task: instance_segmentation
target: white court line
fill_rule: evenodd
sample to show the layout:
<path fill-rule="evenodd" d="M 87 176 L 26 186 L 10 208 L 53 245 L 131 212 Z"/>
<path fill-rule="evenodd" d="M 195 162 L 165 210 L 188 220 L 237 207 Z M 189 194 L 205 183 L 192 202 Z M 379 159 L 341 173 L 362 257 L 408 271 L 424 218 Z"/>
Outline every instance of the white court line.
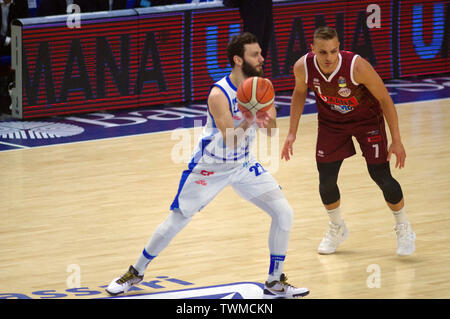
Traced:
<path fill-rule="evenodd" d="M 0 141 L 0 144 L 7 145 L 7 146 L 11 146 L 23 149 L 27 149 L 31 148 L 26 146 L 15 144 L 9 143 Z"/>

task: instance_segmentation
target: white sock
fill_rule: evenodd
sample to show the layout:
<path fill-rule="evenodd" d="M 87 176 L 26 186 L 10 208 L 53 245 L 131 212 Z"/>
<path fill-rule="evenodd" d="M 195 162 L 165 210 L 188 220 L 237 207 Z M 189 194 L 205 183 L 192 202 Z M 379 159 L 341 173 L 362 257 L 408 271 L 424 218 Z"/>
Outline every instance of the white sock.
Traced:
<path fill-rule="evenodd" d="M 289 242 L 290 233 L 293 221 L 293 212 L 292 208 L 282 193 L 280 189 L 277 188 L 250 200 L 251 202 L 271 216 L 271 224 L 268 241 L 270 254 L 270 265 L 267 282 L 279 281 L 283 270 L 284 262 Z"/>
<path fill-rule="evenodd" d="M 340 214 L 340 206 L 336 207 L 338 208 L 332 209 L 330 210 L 326 209 L 329 217 L 331 221 L 332 222 L 337 225 L 342 225 L 344 222 Z"/>
<path fill-rule="evenodd" d="M 403 208 L 397 211 L 392 211 L 393 213 L 393 215 L 397 224 L 404 224 L 408 223 L 408 221 L 405 210 L 405 207 L 403 207 Z"/>
<path fill-rule="evenodd" d="M 269 274 L 267 282 L 279 281 L 281 276 L 283 272 L 284 261 L 285 259 L 285 255 L 272 255 L 271 253 L 270 258 L 270 265 Z"/>
<path fill-rule="evenodd" d="M 148 264 L 157 256 L 153 256 L 147 253 L 145 249 L 145 247 L 141 255 L 133 266 L 138 272 L 140 276 L 144 275 L 145 271 L 148 266 Z"/>

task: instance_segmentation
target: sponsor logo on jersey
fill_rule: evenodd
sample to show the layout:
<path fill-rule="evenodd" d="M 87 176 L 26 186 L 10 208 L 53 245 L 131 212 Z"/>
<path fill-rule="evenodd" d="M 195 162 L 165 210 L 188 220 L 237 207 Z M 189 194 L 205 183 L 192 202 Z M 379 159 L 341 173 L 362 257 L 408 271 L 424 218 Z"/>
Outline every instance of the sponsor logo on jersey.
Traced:
<path fill-rule="evenodd" d="M 367 141 L 370 143 L 378 142 L 382 140 L 382 136 L 381 135 L 377 135 L 375 136 L 369 136 L 367 137 Z"/>
<path fill-rule="evenodd" d="M 323 101 L 327 103 L 332 105 L 347 106 L 354 107 L 359 105 L 358 101 L 357 101 L 356 97 L 353 96 L 349 98 L 343 98 L 332 96 L 328 96 L 318 93 L 318 94 Z"/>
<path fill-rule="evenodd" d="M 370 144 L 371 143 L 382 141 L 383 138 L 382 137 L 379 130 L 371 130 L 373 131 L 369 131 L 365 134 L 367 134 L 367 140 Z"/>
<path fill-rule="evenodd" d="M 354 107 L 359 105 L 357 99 L 353 96 L 349 98 L 343 98 L 332 96 L 328 96 L 321 94 L 317 92 L 318 96 L 326 103 L 330 105 L 331 109 L 339 112 L 344 114 L 354 110 Z"/>
<path fill-rule="evenodd" d="M 211 171 L 203 170 L 199 173 L 204 176 L 209 176 L 214 174 L 214 171 Z"/>
<path fill-rule="evenodd" d="M 354 108 L 350 106 L 342 105 L 331 105 L 331 110 L 337 111 L 343 114 L 349 113 L 350 112 L 354 110 Z"/>

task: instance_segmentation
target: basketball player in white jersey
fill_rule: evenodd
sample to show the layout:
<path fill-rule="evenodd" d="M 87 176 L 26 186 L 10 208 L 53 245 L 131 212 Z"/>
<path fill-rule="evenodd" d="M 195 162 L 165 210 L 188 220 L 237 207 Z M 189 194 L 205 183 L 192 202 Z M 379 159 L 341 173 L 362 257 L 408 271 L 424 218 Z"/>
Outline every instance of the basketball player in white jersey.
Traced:
<path fill-rule="evenodd" d="M 228 58 L 232 68 L 231 73 L 214 84 L 211 89 L 208 98 L 207 122 L 187 169 L 182 174 L 178 191 L 172 204 L 169 216 L 158 226 L 135 264 L 123 275 L 113 280 L 106 289 L 109 294 L 116 295 L 127 292 L 133 285 L 140 283 L 149 264 L 189 222 L 194 214 L 203 208 L 223 189 L 229 184 L 240 195 L 270 215 L 272 220 L 269 235 L 270 264 L 263 294 L 263 298 L 289 298 L 302 297 L 308 294 L 309 290 L 305 288 L 296 288 L 286 282 L 287 278 L 283 273 L 283 265 L 286 255 L 293 218 L 293 211 L 275 179 L 248 153 L 258 128 L 264 128 L 267 134 L 271 135 L 276 127 L 276 111 L 274 107 L 256 118 L 251 114 L 244 119 L 237 106 L 236 98 L 237 86 L 250 76 L 263 76 L 263 59 L 257 39 L 253 34 L 245 33 L 232 38 L 227 47 Z"/>

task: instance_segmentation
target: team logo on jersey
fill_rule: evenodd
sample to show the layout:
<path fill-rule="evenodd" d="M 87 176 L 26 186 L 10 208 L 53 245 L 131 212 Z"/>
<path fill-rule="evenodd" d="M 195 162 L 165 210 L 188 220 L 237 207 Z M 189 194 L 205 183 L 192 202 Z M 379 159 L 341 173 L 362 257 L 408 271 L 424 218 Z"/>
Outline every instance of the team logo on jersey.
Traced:
<path fill-rule="evenodd" d="M 338 85 L 340 88 L 338 92 L 338 94 L 344 97 L 346 97 L 350 96 L 351 92 L 351 90 L 347 87 L 346 78 L 342 76 L 341 75 L 338 79 Z"/>
<path fill-rule="evenodd" d="M 344 97 L 346 97 L 350 96 L 351 92 L 351 90 L 350 89 L 346 87 L 343 87 L 339 89 L 338 94 Z"/>

